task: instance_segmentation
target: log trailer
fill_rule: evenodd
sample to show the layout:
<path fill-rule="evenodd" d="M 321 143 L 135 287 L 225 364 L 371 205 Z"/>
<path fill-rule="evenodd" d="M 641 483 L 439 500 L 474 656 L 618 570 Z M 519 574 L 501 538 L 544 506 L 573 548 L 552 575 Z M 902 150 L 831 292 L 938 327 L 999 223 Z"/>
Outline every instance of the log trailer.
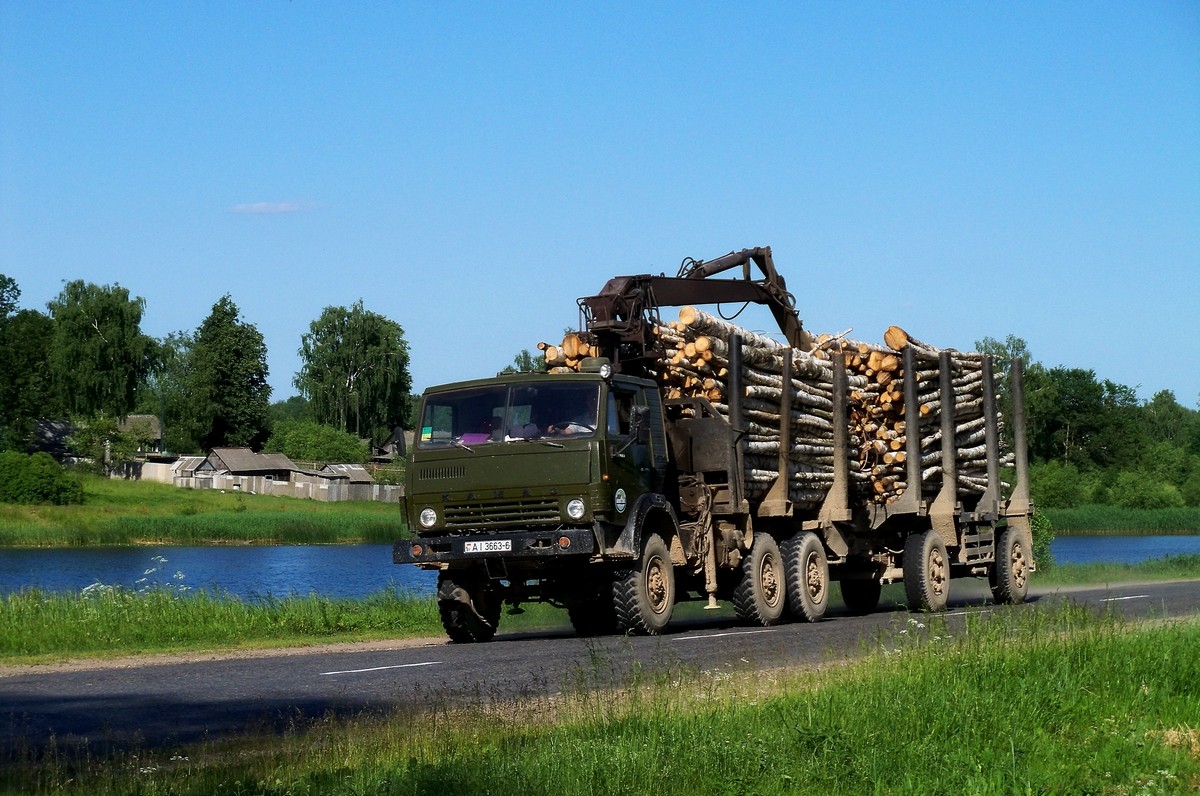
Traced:
<path fill-rule="evenodd" d="M 917 612 L 943 609 L 954 577 L 987 577 L 997 602 L 1022 603 L 1033 568 L 1021 362 L 1008 368 L 1013 451 L 1003 452 L 995 367 L 991 357 L 936 349 L 890 330 L 886 347 L 809 336 L 766 246 L 706 261 L 685 260 L 678 274 L 611 278 L 599 294 L 580 299 L 579 357 L 546 373 L 516 373 L 434 387 L 424 393 L 416 439 L 408 454 L 403 512 L 413 536 L 394 543 L 393 561 L 438 571 L 437 601 L 446 634 L 456 642 L 488 642 L 497 630 L 503 606 L 542 600 L 565 608 L 578 634 L 662 634 L 680 600 L 731 601 L 739 619 L 766 627 L 791 618 L 815 622 L 824 616 L 834 580 L 851 613 L 875 610 L 883 584 L 903 581 L 909 607 Z M 736 303 L 764 304 L 778 321 L 784 343 L 761 337 L 692 307 Z M 663 323 L 661 307 L 682 307 L 693 325 Z M 1015 466 L 1013 486 L 1001 482 L 1001 468 Z M 742 278 L 716 278 L 739 267 Z"/>

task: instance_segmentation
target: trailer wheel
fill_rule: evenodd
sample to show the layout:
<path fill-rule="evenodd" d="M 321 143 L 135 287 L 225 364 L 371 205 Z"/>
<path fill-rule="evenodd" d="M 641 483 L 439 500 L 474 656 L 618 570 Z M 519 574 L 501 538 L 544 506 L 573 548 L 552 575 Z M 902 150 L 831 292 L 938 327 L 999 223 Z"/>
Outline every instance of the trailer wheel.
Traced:
<path fill-rule="evenodd" d="M 811 623 L 822 619 L 828 605 L 829 573 L 828 561 L 821 540 L 813 532 L 801 532 L 784 544 L 784 556 L 789 610 L 795 615 Z"/>
<path fill-rule="evenodd" d="M 578 636 L 587 637 L 613 634 L 617 629 L 617 615 L 614 602 L 613 579 L 609 576 L 591 576 L 575 598 L 567 607 L 569 619 Z"/>
<path fill-rule="evenodd" d="M 612 592 L 617 631 L 653 635 L 661 634 L 671 618 L 675 601 L 675 584 L 673 567 L 667 546 L 659 534 L 649 534 L 645 540 L 639 566 L 618 573 L 614 579 Z"/>
<path fill-rule="evenodd" d="M 765 626 L 772 626 L 780 622 L 787 604 L 787 586 L 782 556 L 774 538 L 765 533 L 756 533 L 751 548 L 742 561 L 742 576 L 733 593 L 733 602 L 736 615 L 742 620 Z"/>
<path fill-rule="evenodd" d="M 1029 568 L 1028 551 L 1023 534 L 1010 526 L 1002 530 L 998 539 L 995 552 L 995 561 L 989 577 L 993 597 L 997 603 L 1008 604 L 1019 604 L 1024 602 L 1027 596 Z"/>
<path fill-rule="evenodd" d="M 842 598 L 846 607 L 852 614 L 861 615 L 874 611 L 878 606 L 880 600 L 882 585 L 878 579 L 847 579 L 839 581 Z"/>
<path fill-rule="evenodd" d="M 437 593 L 439 612 L 443 627 L 451 641 L 462 643 L 485 642 L 492 640 L 499 623 L 501 610 L 501 599 L 483 578 L 464 572 L 444 571 L 439 573 Z"/>
<path fill-rule="evenodd" d="M 945 546 L 939 534 L 931 530 L 910 535 L 905 542 L 902 562 L 906 595 L 910 611 L 942 611 L 947 605 L 950 583 L 950 563 Z"/>

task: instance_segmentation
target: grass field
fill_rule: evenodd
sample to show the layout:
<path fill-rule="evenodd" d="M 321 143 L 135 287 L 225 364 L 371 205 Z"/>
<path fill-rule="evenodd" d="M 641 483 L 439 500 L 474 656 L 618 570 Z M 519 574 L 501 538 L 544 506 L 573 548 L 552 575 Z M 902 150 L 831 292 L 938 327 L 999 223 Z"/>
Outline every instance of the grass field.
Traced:
<path fill-rule="evenodd" d="M 1054 610 L 1001 610 L 990 616 L 968 616 L 965 631 L 952 633 L 938 617 L 912 618 L 907 632 L 878 640 L 861 660 L 795 671 L 675 670 L 642 674 L 618 693 L 593 687 L 605 677 L 606 662 L 598 654 L 561 694 L 505 702 L 481 693 L 472 704 L 451 703 L 431 695 L 416 708 L 391 714 L 298 723 L 285 733 L 222 739 L 187 747 L 80 755 L 62 747 L 38 752 L 17 749 L 2 770 L 10 792 L 80 794 L 483 794 L 843 794 L 1187 793 L 1200 787 L 1200 678 L 1194 677 L 1200 622 L 1130 625 L 1068 605 Z"/>
<path fill-rule="evenodd" d="M 214 490 L 193 490 L 150 482 L 113 480 L 94 476 L 84 476 L 85 504 L 72 506 L 18 506 L 0 503 L 0 546 L 49 546 L 159 543 L 192 544 L 245 542 L 252 543 L 328 543 L 357 541 L 392 542 L 404 529 L 397 505 L 370 501 L 328 502 Z"/>

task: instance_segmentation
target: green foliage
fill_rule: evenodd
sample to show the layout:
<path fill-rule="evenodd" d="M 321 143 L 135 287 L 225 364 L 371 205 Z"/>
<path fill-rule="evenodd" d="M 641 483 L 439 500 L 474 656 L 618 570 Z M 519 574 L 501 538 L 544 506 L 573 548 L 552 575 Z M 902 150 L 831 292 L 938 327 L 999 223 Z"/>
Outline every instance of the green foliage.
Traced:
<path fill-rule="evenodd" d="M 526 348 L 514 356 L 512 363 L 505 367 L 499 372 L 504 373 L 546 372 L 548 368 L 544 357 L 537 356 Z"/>
<path fill-rule="evenodd" d="M 267 382 L 266 347 L 262 336 L 255 326 L 240 320 L 238 308 L 228 294 L 213 305 L 212 311 L 197 330 L 189 355 L 188 382 L 194 402 L 193 407 L 197 421 L 197 440 L 202 450 L 228 446 L 259 448 L 267 438 L 267 415 L 271 388 Z"/>
<path fill-rule="evenodd" d="M 118 417 L 127 415 L 135 406 L 136 390 L 150 370 L 156 350 L 153 340 L 139 330 L 145 303 L 141 297 L 131 298 L 128 290 L 119 285 L 101 286 L 77 280 L 66 284 L 60 294 L 48 304 L 54 327 L 49 363 L 54 384 L 66 410 L 73 414 L 87 416 L 102 412 Z"/>
<path fill-rule="evenodd" d="M 165 450 L 176 452 L 196 452 L 201 450 L 200 439 L 202 421 L 208 415 L 200 410 L 193 390 L 191 372 L 194 333 L 178 330 L 157 341 L 158 353 L 155 364 L 139 394 L 138 413 L 160 415 L 164 417 L 163 444 Z"/>
<path fill-rule="evenodd" d="M 24 449 L 33 431 L 35 421 L 40 418 L 60 416 L 61 408 L 52 380 L 49 366 L 54 333 L 54 322 L 48 315 L 32 310 L 21 310 L 12 316 L 0 318 L 0 448 Z"/>
<path fill-rule="evenodd" d="M 408 345 L 399 324 L 381 315 L 365 310 L 361 299 L 351 307 L 327 307 L 302 337 L 300 353 L 303 364 L 293 383 L 311 403 L 313 414 L 317 421 L 363 436 L 367 435 L 377 443 L 383 443 L 396 427 L 407 425 L 410 385 Z"/>
<path fill-rule="evenodd" d="M 1043 512 L 1039 511 L 1030 518 L 1034 560 L 1038 566 L 1053 566 L 1054 558 L 1051 548 L 1056 535 L 1052 520 Z"/>
<path fill-rule="evenodd" d="M 281 452 L 294 461 L 352 463 L 364 463 L 370 459 L 370 450 L 360 439 L 349 433 L 314 422 L 313 421 L 282 421 L 275 424 L 274 430 L 263 449 L 267 452 Z"/>
<path fill-rule="evenodd" d="M 1162 509 L 1183 507 L 1185 502 L 1180 490 L 1174 484 L 1162 481 L 1151 474 L 1143 471 L 1126 471 L 1117 474 L 1109 490 L 1109 499 L 1112 504 L 1123 508 L 1138 509 Z"/>
<path fill-rule="evenodd" d="M 0 273 L 0 321 L 6 320 L 8 316 L 16 310 L 17 305 L 20 295 L 20 290 L 16 281 L 7 275 Z"/>
<path fill-rule="evenodd" d="M 65 471 L 49 454 L 39 453 L 28 455 L 14 451 L 0 452 L 0 503 L 69 505 L 82 503 L 85 498 L 80 481 Z"/>
<path fill-rule="evenodd" d="M 277 423 L 284 421 L 310 421 L 314 419 L 311 404 L 304 396 L 295 395 L 283 400 L 274 402 L 269 406 L 268 417 L 272 430 Z"/>
<path fill-rule="evenodd" d="M 1037 506 L 1051 508 L 1073 507 L 1087 502 L 1089 490 L 1087 483 L 1073 464 L 1052 460 L 1047 462 L 1031 465 L 1029 474 L 1031 496 Z"/>

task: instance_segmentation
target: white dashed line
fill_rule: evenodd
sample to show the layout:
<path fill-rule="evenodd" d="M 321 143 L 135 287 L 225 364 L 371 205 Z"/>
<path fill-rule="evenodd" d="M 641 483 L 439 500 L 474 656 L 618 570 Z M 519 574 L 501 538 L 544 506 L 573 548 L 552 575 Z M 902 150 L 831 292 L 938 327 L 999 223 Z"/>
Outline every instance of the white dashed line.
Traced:
<path fill-rule="evenodd" d="M 1120 597 L 1104 598 L 1099 601 L 1101 602 L 1111 602 L 1147 598 L 1151 596 L 1147 594 L 1143 594 L 1139 595 L 1136 595 Z"/>
<path fill-rule="evenodd" d="M 739 631 L 723 633 L 692 636 L 685 636 L 677 637 L 672 640 L 676 641 L 705 640 L 734 636 L 745 635 L 776 632 L 772 629 L 760 629 L 762 630 Z"/>
<path fill-rule="evenodd" d="M 418 667 L 435 665 L 441 663 L 438 661 L 422 662 L 396 665 L 376 667 L 353 670 L 335 671 L 320 673 L 320 676 L 337 675 L 372 672 L 394 669 Z"/>

